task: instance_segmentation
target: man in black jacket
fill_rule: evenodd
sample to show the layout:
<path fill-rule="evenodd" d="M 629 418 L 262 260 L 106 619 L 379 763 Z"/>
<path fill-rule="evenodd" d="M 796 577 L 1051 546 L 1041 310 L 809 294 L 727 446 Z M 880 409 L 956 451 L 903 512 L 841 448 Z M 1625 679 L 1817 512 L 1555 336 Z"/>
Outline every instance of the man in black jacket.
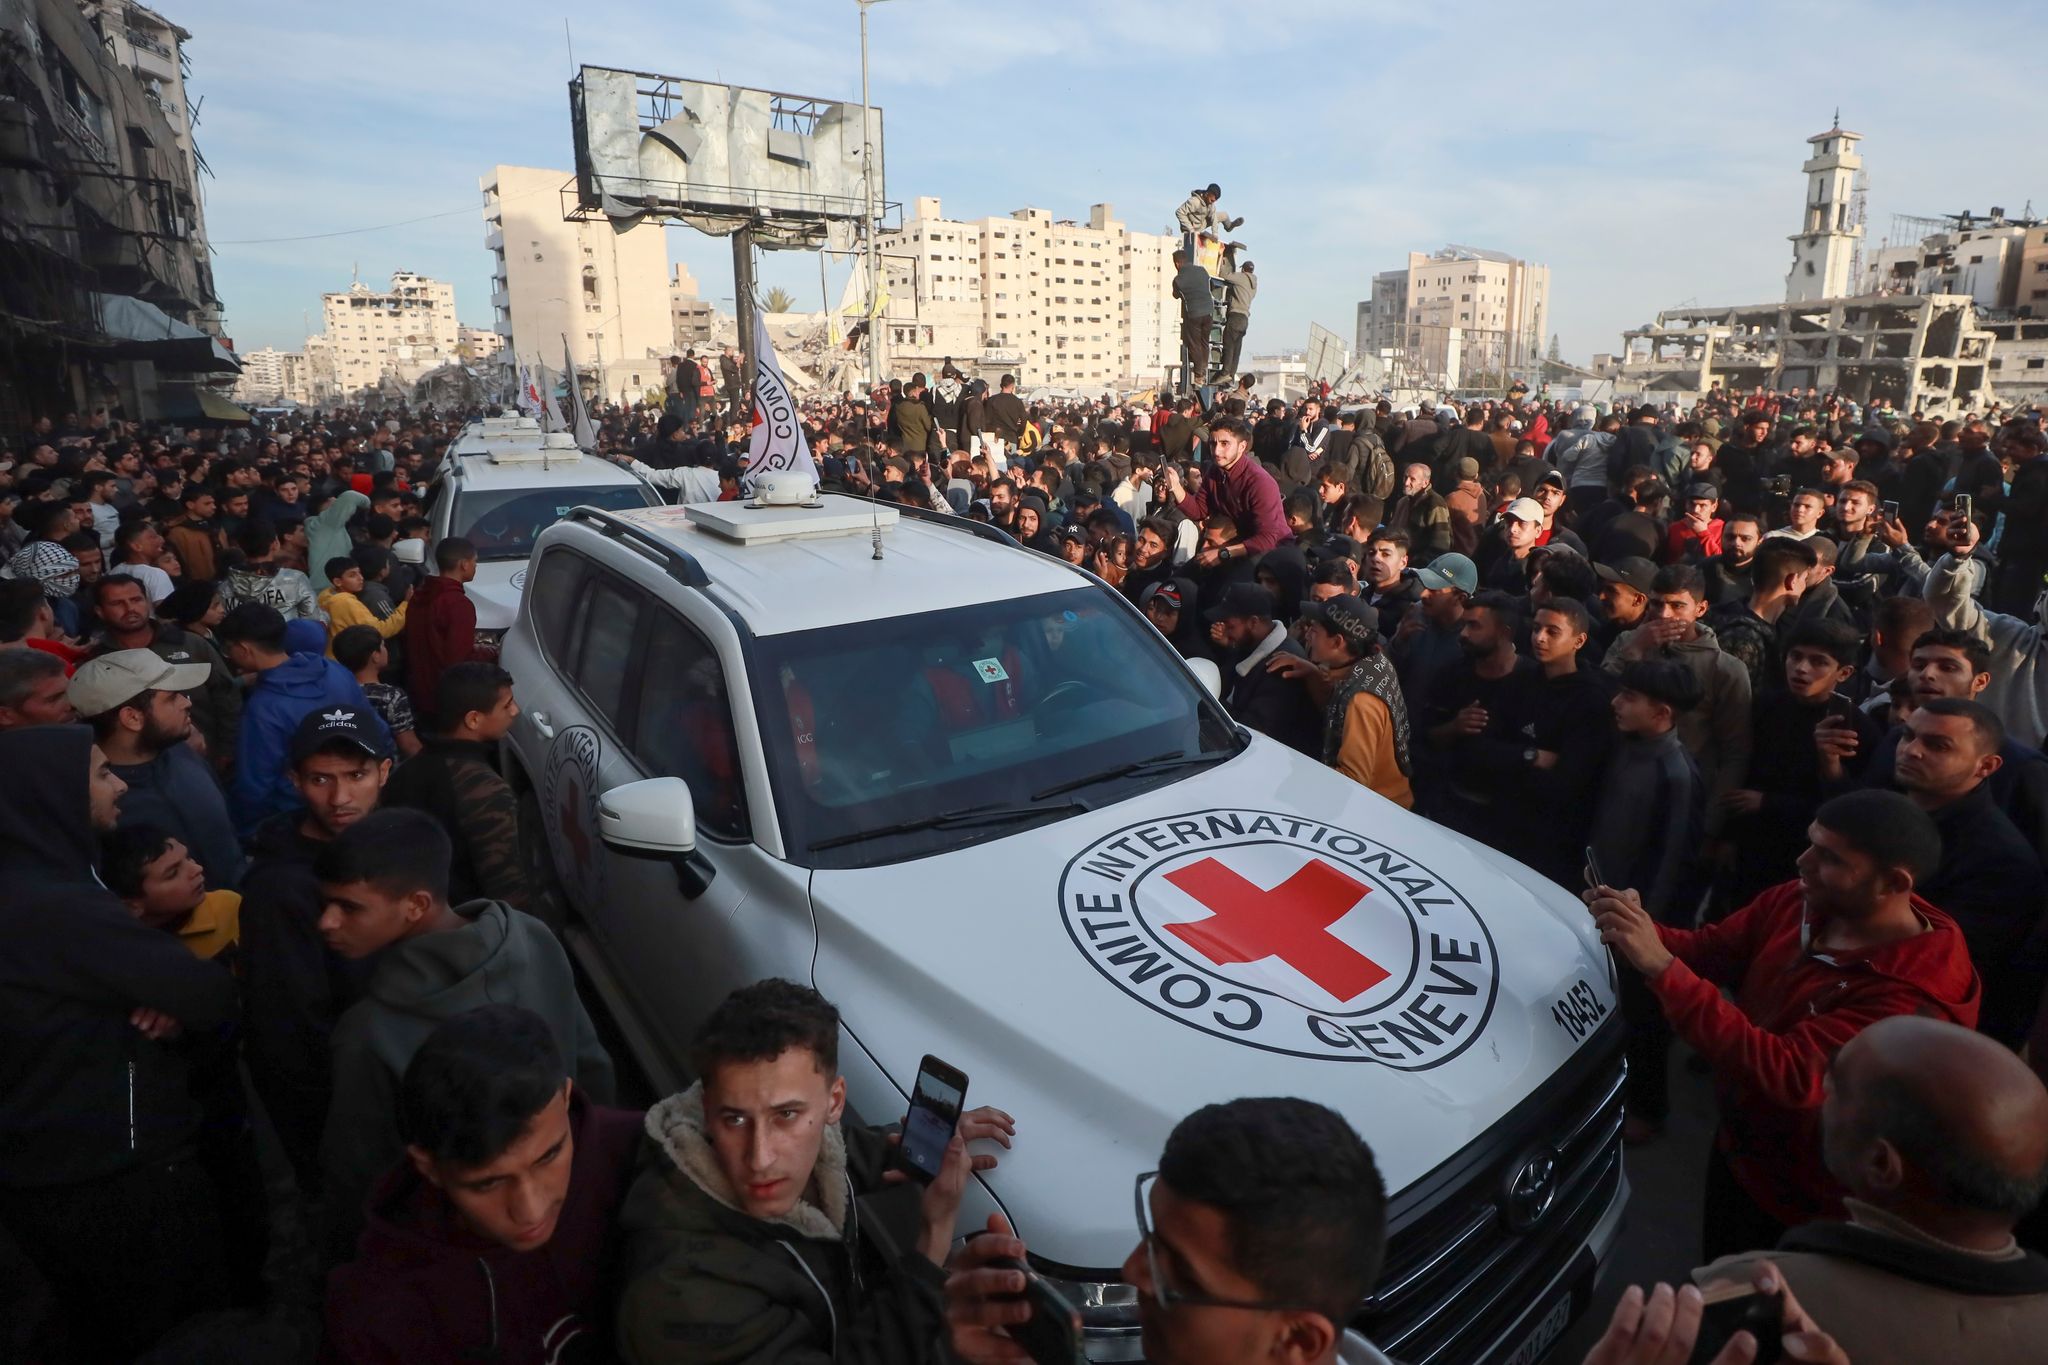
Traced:
<path fill-rule="evenodd" d="M 369 708 L 331 707 L 311 713 L 294 734 L 290 755 L 292 782 L 306 806 L 280 814 L 259 828 L 252 841 L 253 859 L 243 878 L 241 916 L 246 1057 L 253 1083 L 292 1166 L 300 1191 L 308 1196 L 319 1188 L 318 1152 L 331 1090 L 330 1037 L 338 1017 L 362 996 L 375 962 L 347 960 L 328 950 L 317 928 L 324 903 L 312 866 L 320 849 L 378 806 L 392 765 L 382 732 Z"/>
<path fill-rule="evenodd" d="M 495 767 L 496 748 L 518 714 L 511 675 L 492 663 L 473 661 L 453 666 L 443 674 L 436 690 L 440 732 L 424 737 L 422 751 L 398 767 L 384 793 L 384 805 L 414 807 L 436 816 L 455 843 L 449 895 L 455 905 L 479 898 L 499 900 L 525 911 L 533 908 L 519 843 L 517 796 Z"/>
<path fill-rule="evenodd" d="M 1897 747 L 1892 783 L 1932 817 L 1943 840 L 1942 859 L 1934 875 L 1916 891 L 1957 921 L 1985 987 L 1979 1030 L 2016 1047 L 2023 1041 L 2042 992 L 2041 964 L 2026 959 L 2020 951 L 2040 922 L 2048 886 L 2038 854 L 1996 803 L 1989 781 L 2003 764 L 2004 726 L 1993 711 L 1977 701 L 1941 697 L 1918 706 L 1908 718 Z"/>
<path fill-rule="evenodd" d="M 1266 663 L 1273 654 L 1283 651 L 1306 659 L 1306 652 L 1275 617 L 1276 606 L 1272 592 L 1256 583 L 1243 582 L 1232 585 L 1204 616 L 1211 628 L 1211 640 L 1228 659 L 1223 700 L 1228 711 L 1238 722 L 1319 761 L 1321 752 L 1322 716 L 1302 680 L 1267 670 Z"/>
<path fill-rule="evenodd" d="M 220 964 L 197 958 L 175 938 L 139 922 L 95 875 L 96 834 L 113 828 L 124 787 L 84 726 L 38 726 L 0 733 L 0 771 L 26 776 L 0 789 L 0 1010 L 0 1221 L 53 1291 L 61 1335 L 44 1345 L 47 1359 L 130 1360 L 185 1316 L 225 1304 L 228 1290 L 217 1191 L 195 1159 L 202 1131 L 179 1033 L 206 1034 L 233 1021 L 235 981 Z"/>

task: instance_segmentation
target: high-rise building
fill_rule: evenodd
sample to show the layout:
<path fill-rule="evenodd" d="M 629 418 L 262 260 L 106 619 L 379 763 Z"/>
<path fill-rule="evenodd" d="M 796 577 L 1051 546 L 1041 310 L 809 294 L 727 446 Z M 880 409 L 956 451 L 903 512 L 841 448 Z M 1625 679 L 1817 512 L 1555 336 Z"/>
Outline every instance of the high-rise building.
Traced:
<path fill-rule="evenodd" d="M 1410 252 L 1407 267 L 1374 275 L 1371 299 L 1358 304 L 1357 354 L 1392 360 L 1392 373 L 1409 384 L 1451 389 L 1470 379 L 1496 383 L 1504 374 L 1525 374 L 1538 365 L 1549 333 L 1550 268 L 1495 251 L 1453 245 L 1431 254 Z"/>
<path fill-rule="evenodd" d="M 307 379 L 306 356 L 302 351 L 282 351 L 267 347 L 239 354 L 242 370 L 232 394 L 238 402 L 269 404 L 284 401 L 303 403 L 310 401 Z"/>
<path fill-rule="evenodd" d="M 138 79 L 144 99 L 160 114 L 168 127 L 174 152 L 187 172 L 192 191 L 189 203 L 181 207 L 199 260 L 209 261 L 203 199 L 205 162 L 197 150 L 192 131 L 194 118 L 186 99 L 184 44 L 193 36 L 178 25 L 133 0 L 80 0 L 81 11 L 100 33 L 114 60 Z M 205 299 L 192 317 L 192 323 L 217 336 L 221 331 L 221 313 L 217 300 Z"/>
<path fill-rule="evenodd" d="M 1863 164 L 1855 149 L 1861 135 L 1840 129 L 1838 115 L 1833 127 L 1808 139 L 1815 152 L 1802 166 L 1808 181 L 1802 229 L 1789 238 L 1794 246 L 1793 264 L 1786 278 L 1786 301 L 1795 303 L 1842 297 L 1852 293 L 1851 269 L 1856 250 L 1864 235 L 1864 225 L 1852 219 L 1856 176 Z"/>
<path fill-rule="evenodd" d="M 376 387 L 389 374 L 405 382 L 456 356 L 458 333 L 452 285 L 401 269 L 392 274 L 389 290 L 378 291 L 356 280 L 347 290 L 323 295 L 324 333 L 333 357 L 333 381 L 344 395 Z"/>
<path fill-rule="evenodd" d="M 674 342 L 663 227 L 647 222 L 618 233 L 608 222 L 565 221 L 562 188 L 572 177 L 568 171 L 499 165 L 481 181 L 486 245 L 494 256 L 492 296 L 496 327 L 522 361 L 560 368 L 566 336 L 569 354 L 579 371 L 607 371 L 606 390 L 615 399 L 623 398 L 629 372 L 611 373 L 614 362 L 636 362 L 669 354 Z M 660 373 L 639 365 L 637 373 Z"/>
<path fill-rule="evenodd" d="M 1110 204 L 1093 205 L 1085 224 L 1033 208 L 973 221 L 944 219 L 938 197 L 919 197 L 902 229 L 882 235 L 881 250 L 888 303 L 882 323 L 892 373 L 932 369 L 950 355 L 962 369 L 1017 369 L 1024 387 L 1097 388 L 1163 381 L 1178 352 L 1177 305 L 1170 295 L 1171 255 L 1178 238 L 1131 231 L 1114 217 Z"/>

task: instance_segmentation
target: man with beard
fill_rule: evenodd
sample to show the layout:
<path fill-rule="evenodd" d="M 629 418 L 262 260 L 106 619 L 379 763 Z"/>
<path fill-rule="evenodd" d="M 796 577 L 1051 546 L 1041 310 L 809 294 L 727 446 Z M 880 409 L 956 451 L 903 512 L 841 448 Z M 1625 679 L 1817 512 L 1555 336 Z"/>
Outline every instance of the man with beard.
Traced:
<path fill-rule="evenodd" d="M 224 770 L 236 754 L 243 698 L 234 671 L 209 639 L 166 620 L 156 619 L 142 581 L 123 574 L 111 574 L 95 583 L 93 599 L 103 630 L 91 653 L 96 656 L 120 650 L 147 649 L 171 665 L 204 664 L 209 669 L 205 681 L 192 695 L 192 717 L 208 757 L 217 769 Z"/>
<path fill-rule="evenodd" d="M 1726 517 L 1723 523 L 1721 552 L 1705 561 L 1704 566 L 1711 605 L 1718 607 L 1731 602 L 1747 600 L 1752 592 L 1755 555 L 1763 537 L 1762 520 L 1755 512 L 1737 512 Z"/>
<path fill-rule="evenodd" d="M 1175 577 L 1171 554 L 1175 539 L 1175 529 L 1162 518 L 1148 518 L 1140 523 L 1136 537 L 1133 564 L 1119 587 L 1122 592 L 1135 603 L 1140 601 L 1146 589 L 1156 584 L 1168 583 Z"/>
<path fill-rule="evenodd" d="M 1165 496 L 1187 518 L 1199 521 L 1218 511 L 1234 522 L 1238 534 L 1228 543 L 1203 549 L 1195 558 L 1197 568 L 1208 569 L 1230 560 L 1250 560 L 1294 538 L 1284 513 L 1283 501 L 1273 477 L 1249 454 L 1250 434 L 1242 420 L 1226 416 L 1211 424 L 1209 442 L 1213 458 L 1198 490 L 1189 492 L 1177 467 L 1167 466 Z"/>
<path fill-rule="evenodd" d="M 188 742 L 193 733 L 191 693 L 204 686 L 211 672 L 207 662 L 172 664 L 146 648 L 106 653 L 79 665 L 68 687 L 68 697 L 82 720 L 89 723 L 115 774 L 128 784 L 118 827 L 149 826 L 173 833 L 205 867 L 207 890 L 233 889 L 239 882 L 244 859 L 221 788 L 198 753 Z"/>
<path fill-rule="evenodd" d="M 1205 613 L 1212 641 L 1226 664 L 1223 701 L 1234 720 L 1313 758 L 1319 755 L 1322 735 L 1321 715 L 1303 679 L 1267 668 L 1271 656 L 1284 652 L 1306 660 L 1306 652 L 1275 617 L 1276 608 L 1272 592 L 1253 582 L 1233 584 L 1217 605 Z"/>

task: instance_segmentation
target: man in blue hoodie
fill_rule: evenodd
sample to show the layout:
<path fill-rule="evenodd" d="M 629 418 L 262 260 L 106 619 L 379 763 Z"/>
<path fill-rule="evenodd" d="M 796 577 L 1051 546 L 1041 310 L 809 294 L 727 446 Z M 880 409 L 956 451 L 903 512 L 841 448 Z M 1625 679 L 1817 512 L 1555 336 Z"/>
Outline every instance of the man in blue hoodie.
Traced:
<path fill-rule="evenodd" d="M 368 701 L 355 677 L 339 663 L 317 652 L 291 652 L 287 640 L 287 623 L 275 607 L 248 601 L 231 610 L 215 629 L 215 637 L 230 665 L 241 673 L 254 675 L 241 716 L 236 768 L 228 794 L 238 831 L 246 838 L 268 817 L 302 805 L 290 778 L 287 758 L 291 739 L 303 718 L 324 706 L 368 709 Z"/>

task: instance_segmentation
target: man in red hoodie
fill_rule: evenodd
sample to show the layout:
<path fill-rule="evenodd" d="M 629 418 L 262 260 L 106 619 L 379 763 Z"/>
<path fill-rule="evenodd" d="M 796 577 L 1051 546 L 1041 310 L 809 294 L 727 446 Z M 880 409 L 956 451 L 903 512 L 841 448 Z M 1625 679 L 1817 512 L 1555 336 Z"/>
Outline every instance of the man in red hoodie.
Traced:
<path fill-rule="evenodd" d="M 326 1360 L 341 1365 L 452 1365 L 488 1359 L 500 1365 L 547 1365 L 611 1359 L 612 1226 L 631 1178 L 642 1114 L 590 1104 L 575 1090 L 547 1024 L 517 1006 L 491 1005 L 452 1017 L 436 1028 L 406 1068 L 398 1101 L 407 1160 L 389 1172 L 372 1195 L 356 1259 L 329 1275 L 326 1300 Z"/>
<path fill-rule="evenodd" d="M 1825 1169 L 1820 1138 L 1820 1117 L 1828 1062 L 1846 1042 L 1878 1019 L 1908 1013 L 1976 1026 L 1982 992 L 1960 931 L 1949 917 L 1913 892 L 1941 862 L 1942 838 L 1926 814 L 1897 792 L 1866 789 L 1829 800 L 1815 814 L 1795 880 L 1768 889 L 1727 919 L 1691 931 L 1658 924 L 1645 911 L 1636 892 L 1598 885 L 1586 896 L 1603 938 L 1628 967 L 1641 973 L 1675 1032 L 1705 1058 L 1715 1073 L 1721 1119 L 1706 1178 L 1703 1238 L 1707 1259 L 1774 1244 L 1786 1228 L 1817 1219 L 1844 1217 L 1842 1187 Z"/>
<path fill-rule="evenodd" d="M 463 586 L 476 576 L 477 548 L 467 538 L 451 536 L 439 541 L 434 551 L 437 573 L 428 577 L 419 585 L 408 605 L 408 620 L 404 634 L 407 664 L 407 686 L 418 718 L 434 720 L 439 679 L 450 666 L 482 657 L 476 646 L 476 611 Z"/>

